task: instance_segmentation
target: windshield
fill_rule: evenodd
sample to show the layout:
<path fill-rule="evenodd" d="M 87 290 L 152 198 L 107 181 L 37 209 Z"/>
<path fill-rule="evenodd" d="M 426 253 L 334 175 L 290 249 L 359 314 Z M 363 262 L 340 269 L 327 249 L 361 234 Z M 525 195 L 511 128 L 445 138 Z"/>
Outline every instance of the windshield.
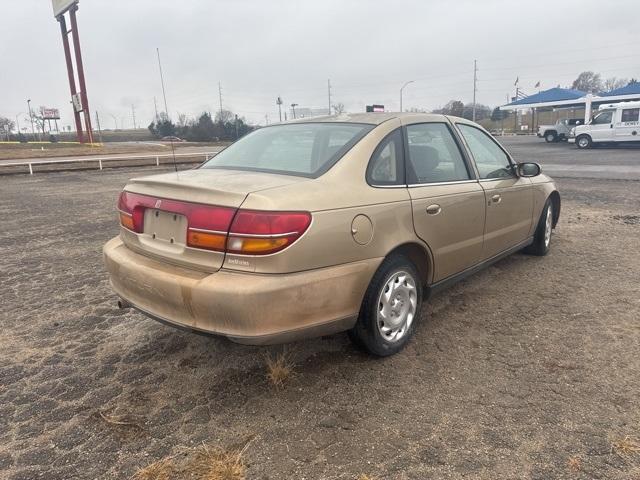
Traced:
<path fill-rule="evenodd" d="M 334 165 L 352 146 L 374 127 L 373 125 L 351 123 L 325 122 L 323 123 L 307 123 L 280 125 L 262 128 L 253 132 L 230 146 L 204 164 L 201 168 L 222 168 L 270 172 L 315 177 L 321 175 Z"/>

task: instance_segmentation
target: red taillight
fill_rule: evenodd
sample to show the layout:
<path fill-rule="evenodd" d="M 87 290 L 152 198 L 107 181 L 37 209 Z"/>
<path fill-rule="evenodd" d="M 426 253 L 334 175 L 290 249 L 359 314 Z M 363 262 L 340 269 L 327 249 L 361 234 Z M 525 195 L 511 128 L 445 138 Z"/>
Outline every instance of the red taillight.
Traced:
<path fill-rule="evenodd" d="M 144 215 L 146 209 L 150 208 L 184 215 L 188 221 L 187 246 L 195 248 L 251 255 L 263 255 L 277 252 L 292 244 L 304 233 L 311 223 L 311 215 L 306 212 L 271 212 L 246 210 L 165 199 L 123 191 L 118 199 L 118 208 L 122 226 L 136 233 L 144 233 Z"/>
<path fill-rule="evenodd" d="M 306 212 L 270 212 L 246 210 L 239 210 L 235 217 L 229 233 L 229 238 L 227 242 L 227 252 L 253 255 L 263 255 L 277 252 L 292 244 L 304 233 L 311 223 L 311 215 Z"/>

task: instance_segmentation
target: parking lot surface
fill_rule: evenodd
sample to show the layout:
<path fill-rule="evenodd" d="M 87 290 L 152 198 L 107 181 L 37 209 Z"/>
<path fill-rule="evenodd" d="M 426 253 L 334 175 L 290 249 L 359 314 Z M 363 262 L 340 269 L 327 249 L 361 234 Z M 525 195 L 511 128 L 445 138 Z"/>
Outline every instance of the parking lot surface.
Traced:
<path fill-rule="evenodd" d="M 100 247 L 118 231 L 115 210 L 116 197 L 128 178 L 158 171 L 146 168 L 0 177 L 0 326 L 0 479 L 95 479 L 128 478 L 139 468 L 202 442 L 223 448 L 247 444 L 244 454 L 249 479 L 357 479 L 361 474 L 378 479 L 640 479 L 640 455 L 620 446 L 640 438 L 640 282 L 640 182 L 582 178 L 559 178 L 563 212 L 547 258 L 515 254 L 431 299 L 413 340 L 402 353 L 387 359 L 373 359 L 355 349 L 344 334 L 287 345 L 296 374 L 278 389 L 266 379 L 265 356 L 283 351 L 283 347 L 249 347 L 178 331 L 133 312 L 118 310 L 103 267 Z M 570 148 L 565 145 L 528 146 L 524 143 L 512 147 L 518 160 L 567 161 L 549 154 L 532 155 L 526 151 L 547 152 Z M 615 153 L 631 166 L 636 151 Z"/>

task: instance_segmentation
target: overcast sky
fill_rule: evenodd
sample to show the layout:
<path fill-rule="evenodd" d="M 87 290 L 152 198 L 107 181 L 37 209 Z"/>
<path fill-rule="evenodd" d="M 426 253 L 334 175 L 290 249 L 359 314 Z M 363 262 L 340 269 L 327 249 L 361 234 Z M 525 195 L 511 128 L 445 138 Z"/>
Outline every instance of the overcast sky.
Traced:
<path fill-rule="evenodd" d="M 286 105 L 294 102 L 306 107 L 327 107 L 327 78 L 331 78 L 333 103 L 343 102 L 349 112 L 363 111 L 366 104 L 382 103 L 390 110 L 399 109 L 399 89 L 405 81 L 416 80 L 404 90 L 404 108 L 435 109 L 453 98 L 471 102 L 473 89 L 473 60 L 478 59 L 478 102 L 494 106 L 505 103 L 508 94 L 513 95 L 516 76 L 524 92 L 535 93 L 534 83 L 541 81 L 543 89 L 568 84 L 583 70 L 594 70 L 606 77 L 640 77 L 640 32 L 637 19 L 637 0 L 578 0 L 518 2 L 511 0 L 181 0 L 80 0 L 78 19 L 91 110 L 99 112 L 103 128 L 114 128 L 114 117 L 127 128 L 132 127 L 131 104 L 135 105 L 138 123 L 145 126 L 153 119 L 155 95 L 159 110 L 164 110 L 155 49 L 159 46 L 163 64 L 169 111 L 174 120 L 179 112 L 191 116 L 218 109 L 218 81 L 222 84 L 223 106 L 257 123 L 277 120 L 276 96 L 281 95 Z M 36 108 L 42 105 L 60 108 L 64 125 L 70 124 L 72 112 L 59 25 L 53 17 L 50 0 L 3 1 L 0 17 L 0 85 L 0 115 L 12 118 L 27 111 L 26 101 L 29 97 Z"/>

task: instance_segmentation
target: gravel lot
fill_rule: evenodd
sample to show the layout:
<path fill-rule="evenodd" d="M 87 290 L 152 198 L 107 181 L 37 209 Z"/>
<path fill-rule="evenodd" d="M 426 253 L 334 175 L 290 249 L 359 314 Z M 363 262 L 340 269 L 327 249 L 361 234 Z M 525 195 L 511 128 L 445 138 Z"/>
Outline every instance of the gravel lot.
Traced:
<path fill-rule="evenodd" d="M 150 172 L 145 168 L 0 177 L 0 326 L 0 479 L 86 479 L 129 478 L 141 467 L 204 443 L 227 449 L 247 445 L 243 455 L 249 479 L 354 479 L 364 474 L 377 479 L 640 479 L 640 453 L 630 449 L 640 438 L 640 241 L 640 189 L 637 181 L 578 179 L 559 179 L 564 208 L 549 257 L 539 258 L 515 254 L 430 300 L 416 336 L 403 353 L 384 360 L 370 358 L 353 348 L 344 334 L 286 346 L 295 366 L 295 375 L 281 388 L 272 387 L 266 378 L 265 358 L 283 351 L 283 347 L 256 348 L 173 330 L 137 313 L 118 311 L 102 265 L 101 246 L 117 232 L 114 204 L 119 191 L 128 177 Z"/>

